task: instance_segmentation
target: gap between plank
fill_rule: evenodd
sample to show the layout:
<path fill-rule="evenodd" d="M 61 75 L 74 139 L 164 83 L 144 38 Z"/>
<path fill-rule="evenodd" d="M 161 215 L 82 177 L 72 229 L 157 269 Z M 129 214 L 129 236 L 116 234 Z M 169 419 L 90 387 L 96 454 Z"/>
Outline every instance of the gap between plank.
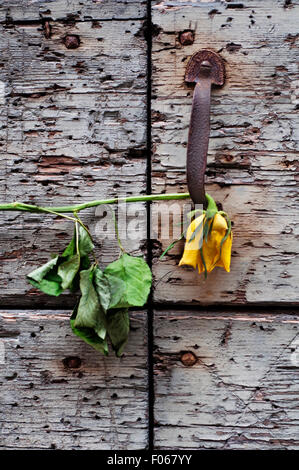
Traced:
<path fill-rule="evenodd" d="M 145 39 L 147 43 L 147 110 L 147 155 L 146 178 L 146 188 L 147 194 L 151 194 L 152 188 L 151 174 L 152 168 L 151 162 L 152 146 L 151 121 L 151 92 L 152 82 L 151 78 L 152 70 L 152 42 L 151 1 L 147 0 L 147 14 Z M 153 374 L 154 370 L 153 357 L 153 321 L 154 317 L 153 310 L 153 294 L 151 290 L 148 302 L 147 316 L 148 354 L 148 438 L 148 447 L 151 452 L 154 447 L 154 381 Z M 152 252 L 153 254 L 151 235 L 151 203 L 147 201 L 147 261 L 151 270 L 152 270 Z"/>

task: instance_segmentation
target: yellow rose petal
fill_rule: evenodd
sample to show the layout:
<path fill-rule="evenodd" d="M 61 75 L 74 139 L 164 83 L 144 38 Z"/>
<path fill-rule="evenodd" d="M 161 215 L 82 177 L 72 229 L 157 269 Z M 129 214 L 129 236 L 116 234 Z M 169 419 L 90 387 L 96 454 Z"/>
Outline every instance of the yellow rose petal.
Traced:
<path fill-rule="evenodd" d="M 203 222 L 204 215 L 199 216 L 193 221 L 192 221 L 188 228 L 186 236 L 186 241 L 183 255 L 179 263 L 179 266 L 184 265 L 190 265 L 195 269 L 197 265 L 198 259 L 199 246 L 202 235 L 202 228 L 198 230 L 194 238 L 190 241 L 191 238 L 194 232 L 197 228 Z"/>
<path fill-rule="evenodd" d="M 232 232 L 222 244 L 223 239 L 226 235 L 228 227 L 226 219 L 219 212 L 214 215 L 213 221 L 209 220 L 209 230 L 213 222 L 212 230 L 208 232 L 207 239 L 202 240 L 203 232 L 203 227 L 205 220 L 205 214 L 197 218 L 189 225 L 186 236 L 186 240 L 184 252 L 179 264 L 180 265 L 189 265 L 196 269 L 197 266 L 199 274 L 206 271 L 210 273 L 216 266 L 223 267 L 228 273 L 230 270 L 232 239 Z M 190 240 L 194 232 L 200 225 L 202 225 L 191 241 Z M 202 247 L 202 254 L 201 256 L 200 247 Z"/>
<path fill-rule="evenodd" d="M 232 241 L 232 231 L 230 234 L 223 244 L 221 252 L 221 260 L 223 264 L 223 266 L 227 272 L 230 272 L 231 253 Z"/>

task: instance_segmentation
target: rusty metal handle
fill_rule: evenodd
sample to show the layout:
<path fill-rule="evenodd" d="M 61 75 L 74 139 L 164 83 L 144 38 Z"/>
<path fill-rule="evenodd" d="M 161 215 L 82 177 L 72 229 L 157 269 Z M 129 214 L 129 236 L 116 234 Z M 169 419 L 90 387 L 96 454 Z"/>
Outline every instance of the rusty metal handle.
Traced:
<path fill-rule="evenodd" d="M 186 82 L 195 82 L 190 123 L 188 139 L 187 154 L 187 182 L 189 191 L 191 198 L 195 204 L 206 204 L 205 196 L 204 179 L 207 161 L 207 156 L 210 131 L 210 111 L 211 89 L 212 84 L 222 85 L 224 82 L 224 65 L 222 59 L 216 53 L 206 50 L 202 50 L 193 55 L 189 61 L 187 66 L 185 78 Z"/>

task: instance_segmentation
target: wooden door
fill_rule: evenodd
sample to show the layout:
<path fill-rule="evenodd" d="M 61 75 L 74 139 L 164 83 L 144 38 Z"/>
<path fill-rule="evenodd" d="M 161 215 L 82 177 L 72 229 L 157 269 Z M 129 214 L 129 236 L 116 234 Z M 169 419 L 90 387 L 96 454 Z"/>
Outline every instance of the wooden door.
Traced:
<path fill-rule="evenodd" d="M 145 216 L 143 236 L 125 246 L 129 252 L 147 256 L 153 267 L 154 281 L 152 300 L 144 309 L 131 312 L 131 334 L 123 358 L 102 357 L 70 333 L 69 316 L 75 300 L 69 293 L 58 298 L 44 296 L 25 282 L 26 273 L 64 247 L 69 235 L 70 222 L 56 218 L 0 211 L 1 303 L 0 309 L 1 395 L 1 448 L 40 449 L 246 449 L 299 449 L 298 406 L 298 165 L 297 161 L 298 117 L 297 27 L 299 10 L 297 1 L 276 0 L 232 2 L 216 1 L 124 1 L 80 2 L 8 1 L 0 5 L 1 49 L 0 89 L 1 131 L 1 202 L 21 201 L 55 206 L 119 195 L 186 192 L 186 146 L 193 91 L 183 83 L 186 61 L 196 51 L 206 48 L 220 53 L 226 64 L 226 81 L 223 87 L 212 91 L 211 130 L 206 178 L 208 191 L 232 217 L 234 237 L 231 273 L 214 270 L 206 281 L 195 272 L 177 266 L 184 244 L 179 244 L 160 262 L 159 257 L 169 240 L 149 238 Z M 115 259 L 115 241 L 96 240 L 101 264 Z M 97 221 L 94 208 L 81 213 L 84 221 L 95 234 Z M 182 32 L 190 32 L 187 43 L 182 40 Z"/>

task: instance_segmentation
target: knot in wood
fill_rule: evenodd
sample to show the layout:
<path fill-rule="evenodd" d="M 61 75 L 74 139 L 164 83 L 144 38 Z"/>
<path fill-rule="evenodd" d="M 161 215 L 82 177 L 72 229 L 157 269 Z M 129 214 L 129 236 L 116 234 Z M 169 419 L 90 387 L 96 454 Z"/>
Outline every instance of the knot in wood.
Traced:
<path fill-rule="evenodd" d="M 186 31 L 181 32 L 179 36 L 179 40 L 181 44 L 181 45 L 185 46 L 188 45 L 192 45 L 194 42 L 194 32 L 190 30 L 186 30 Z"/>
<path fill-rule="evenodd" d="M 51 36 L 51 27 L 49 23 L 49 21 L 45 21 L 44 26 L 44 34 L 46 39 L 49 39 Z"/>
<path fill-rule="evenodd" d="M 81 359 L 78 357 L 74 357 L 70 356 L 72 357 L 66 357 L 63 361 L 64 366 L 67 368 L 79 368 L 81 365 Z"/>
<path fill-rule="evenodd" d="M 191 352 L 186 352 L 182 354 L 180 359 L 184 366 L 190 367 L 194 365 L 197 361 L 197 357 Z"/>
<path fill-rule="evenodd" d="M 80 44 L 80 40 L 79 36 L 75 35 L 67 35 L 64 39 L 64 43 L 66 47 L 66 48 L 70 49 L 74 49 L 78 48 Z"/>

